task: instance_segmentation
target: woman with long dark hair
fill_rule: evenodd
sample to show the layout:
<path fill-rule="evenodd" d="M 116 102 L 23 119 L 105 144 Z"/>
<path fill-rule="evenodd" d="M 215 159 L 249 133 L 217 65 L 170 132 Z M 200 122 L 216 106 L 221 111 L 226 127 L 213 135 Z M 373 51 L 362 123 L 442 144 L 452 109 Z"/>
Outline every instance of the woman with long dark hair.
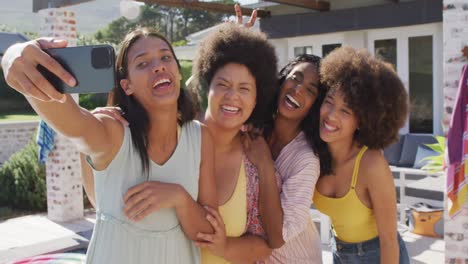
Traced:
<path fill-rule="evenodd" d="M 199 232 L 214 232 L 206 217 L 204 206 L 217 207 L 215 182 L 213 174 L 213 147 L 211 137 L 206 127 L 193 120 L 195 113 L 193 100 L 181 86 L 180 65 L 169 42 L 163 36 L 143 28 L 130 32 L 123 41 L 116 63 L 117 81 L 114 102 L 122 108 L 129 123 L 126 128 L 117 121 L 105 115 L 93 115 L 80 107 L 67 95 L 61 95 L 40 75 L 35 66 L 41 64 L 66 82 L 70 76 L 40 48 L 65 47 L 66 43 L 41 40 L 16 45 L 7 50 L 2 61 L 7 82 L 18 91 L 24 94 L 37 113 L 57 131 L 74 142 L 80 151 L 87 155 L 87 160 L 94 170 L 94 177 L 90 174 L 83 180 L 95 190 L 96 223 L 87 254 L 87 263 L 200 263 L 199 251 L 190 240 L 196 240 Z"/>

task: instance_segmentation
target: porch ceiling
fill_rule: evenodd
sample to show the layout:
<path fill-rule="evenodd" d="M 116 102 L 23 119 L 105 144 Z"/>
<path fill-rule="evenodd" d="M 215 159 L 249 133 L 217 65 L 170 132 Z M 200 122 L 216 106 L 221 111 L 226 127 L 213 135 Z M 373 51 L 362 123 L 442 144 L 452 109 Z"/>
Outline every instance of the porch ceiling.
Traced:
<path fill-rule="evenodd" d="M 318 1 L 304 0 L 268 0 L 269 2 L 273 2 L 281 4 L 294 6 L 304 8 L 310 9 L 318 11 L 329 11 L 330 9 L 330 2 L 326 1 L 316 0 Z"/>
<path fill-rule="evenodd" d="M 203 2 L 196 0 L 136 0 L 148 4 L 156 4 L 173 7 L 184 8 L 188 8 L 194 10 L 215 12 L 235 15 L 234 5 L 230 4 L 225 4 L 209 2 Z M 257 16 L 262 18 L 270 16 L 270 12 L 263 10 L 257 10 Z M 254 9 L 246 8 L 242 8 L 242 14 L 251 14 Z"/>

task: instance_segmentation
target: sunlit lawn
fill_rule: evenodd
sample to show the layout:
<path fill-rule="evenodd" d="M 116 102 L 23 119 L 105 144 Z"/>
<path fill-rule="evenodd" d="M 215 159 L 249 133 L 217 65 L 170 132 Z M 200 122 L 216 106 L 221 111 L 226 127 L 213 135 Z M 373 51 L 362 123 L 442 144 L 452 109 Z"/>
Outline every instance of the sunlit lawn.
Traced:
<path fill-rule="evenodd" d="M 0 122 L 4 122 L 21 121 L 33 121 L 38 120 L 40 119 L 38 115 L 34 113 L 14 113 L 10 114 L 0 114 Z"/>

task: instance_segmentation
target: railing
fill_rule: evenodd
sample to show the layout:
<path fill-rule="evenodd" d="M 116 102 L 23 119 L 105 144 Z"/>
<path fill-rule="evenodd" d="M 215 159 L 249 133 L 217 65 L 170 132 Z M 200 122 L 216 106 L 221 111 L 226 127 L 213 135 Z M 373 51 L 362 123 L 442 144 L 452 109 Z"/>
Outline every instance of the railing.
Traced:
<path fill-rule="evenodd" d="M 415 182 L 414 180 L 408 181 L 406 177 L 407 174 L 418 175 L 430 176 L 443 177 L 444 173 L 442 172 L 437 172 L 437 173 L 425 171 L 425 170 L 409 168 L 401 167 L 390 166 L 391 171 L 399 173 L 399 178 L 394 180 L 396 187 L 400 187 L 400 202 L 398 206 L 399 211 L 400 215 L 399 223 L 405 225 L 406 225 L 406 216 L 405 209 L 410 205 L 408 197 L 406 194 L 406 190 L 407 184 L 411 182 Z M 435 202 L 427 199 L 422 198 L 416 198 L 419 200 L 426 202 Z M 439 201 L 435 201 L 437 203 L 442 203 Z"/>

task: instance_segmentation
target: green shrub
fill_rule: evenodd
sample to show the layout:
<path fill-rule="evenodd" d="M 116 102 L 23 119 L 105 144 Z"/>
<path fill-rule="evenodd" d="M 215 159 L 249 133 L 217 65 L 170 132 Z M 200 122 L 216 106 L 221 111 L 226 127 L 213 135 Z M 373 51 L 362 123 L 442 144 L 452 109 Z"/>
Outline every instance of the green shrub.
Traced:
<path fill-rule="evenodd" d="M 16 213 L 18 210 L 37 211 L 45 211 L 47 207 L 47 200 L 46 177 L 45 165 L 38 163 L 38 148 L 34 140 L 31 140 L 23 149 L 11 156 L 7 162 L 0 168 L 0 219 L 5 215 L 15 215 L 10 212 L 12 208 Z M 85 208 L 90 208 L 92 207 L 83 189 L 83 200 Z"/>
<path fill-rule="evenodd" d="M 185 85 L 185 83 L 191 75 L 192 69 L 192 61 L 182 60 L 180 61 L 181 67 L 181 72 L 183 79 L 182 81 Z"/>
<path fill-rule="evenodd" d="M 174 47 L 183 46 L 187 45 L 188 41 L 184 39 L 185 40 L 183 40 L 172 42 L 172 46 Z"/>
<path fill-rule="evenodd" d="M 106 105 L 107 101 L 107 94 L 80 94 L 79 99 L 79 105 L 89 110 L 92 110 L 98 107 L 102 107 Z"/>
<path fill-rule="evenodd" d="M 42 211 L 46 209 L 47 205 L 46 192 L 46 179 L 45 166 L 38 163 L 38 147 L 32 139 L 22 150 L 12 155 L 8 161 L 0 168 L 0 206 L 5 205 L 13 209 L 40 210 Z"/>

